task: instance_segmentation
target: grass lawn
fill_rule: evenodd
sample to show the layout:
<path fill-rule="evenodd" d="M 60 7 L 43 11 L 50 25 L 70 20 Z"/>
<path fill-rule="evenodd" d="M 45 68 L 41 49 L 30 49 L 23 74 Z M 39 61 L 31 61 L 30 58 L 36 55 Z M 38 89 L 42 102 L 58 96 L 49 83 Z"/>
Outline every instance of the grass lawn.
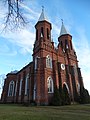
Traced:
<path fill-rule="evenodd" d="M 57 106 L 59 107 L 53 106 L 36 106 L 30 107 L 32 106 L 27 107 L 19 105 L 7 104 L 0 104 L 0 120 L 90 120 L 90 105 L 79 105 L 63 106 Z"/>

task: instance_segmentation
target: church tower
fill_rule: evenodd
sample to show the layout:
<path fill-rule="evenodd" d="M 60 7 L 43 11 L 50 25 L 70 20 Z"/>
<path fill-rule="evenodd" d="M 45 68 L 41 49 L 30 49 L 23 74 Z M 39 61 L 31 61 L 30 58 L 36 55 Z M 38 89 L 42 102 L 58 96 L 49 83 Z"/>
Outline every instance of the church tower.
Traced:
<path fill-rule="evenodd" d="M 49 92 L 51 97 L 54 90 L 53 86 L 52 69 L 52 52 L 54 48 L 53 47 L 53 42 L 51 42 L 51 31 L 52 27 L 51 24 L 46 17 L 44 11 L 44 9 L 42 9 L 42 11 L 38 21 L 35 26 L 36 32 L 36 38 L 34 46 L 33 53 L 34 69 L 34 90 L 33 97 L 35 98 L 33 98 L 37 103 L 38 104 L 48 104 L 48 93 L 49 95 Z M 52 86 L 49 85 L 52 84 Z M 47 85 L 48 83 L 48 87 Z"/>
<path fill-rule="evenodd" d="M 63 21 L 62 20 L 62 24 L 59 39 L 58 37 L 59 45 L 61 46 L 64 56 L 65 66 L 65 70 L 66 82 L 69 88 L 71 98 L 73 101 L 77 99 L 76 97 L 80 90 L 80 85 L 83 86 L 81 73 L 80 70 L 79 65 L 78 67 L 78 62 L 75 50 L 74 50 L 72 42 L 72 37 L 67 31 L 64 25 Z"/>

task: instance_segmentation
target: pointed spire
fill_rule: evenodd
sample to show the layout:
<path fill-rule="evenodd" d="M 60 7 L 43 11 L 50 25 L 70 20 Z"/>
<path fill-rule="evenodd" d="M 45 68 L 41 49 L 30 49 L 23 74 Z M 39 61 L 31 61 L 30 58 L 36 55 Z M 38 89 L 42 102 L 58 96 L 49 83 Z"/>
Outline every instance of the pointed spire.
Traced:
<path fill-rule="evenodd" d="M 63 19 L 60 20 L 62 20 L 62 24 L 60 33 L 60 37 L 62 35 L 68 34 L 68 33 L 63 23 Z"/>
<path fill-rule="evenodd" d="M 42 11 L 38 21 L 44 21 L 44 20 L 48 21 L 46 16 L 45 15 L 44 10 L 44 6 L 42 6 Z"/>

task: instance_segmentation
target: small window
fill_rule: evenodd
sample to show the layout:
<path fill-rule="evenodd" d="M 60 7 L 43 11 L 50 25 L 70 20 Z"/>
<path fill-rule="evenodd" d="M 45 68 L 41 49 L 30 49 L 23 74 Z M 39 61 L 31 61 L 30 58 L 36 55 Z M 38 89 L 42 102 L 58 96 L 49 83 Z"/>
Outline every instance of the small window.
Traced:
<path fill-rule="evenodd" d="M 14 94 L 14 85 L 15 85 L 14 81 L 11 81 L 9 84 L 8 96 L 13 96 Z"/>
<path fill-rule="evenodd" d="M 48 54 L 46 57 L 46 67 L 51 68 L 52 68 L 52 60 L 50 56 Z"/>
<path fill-rule="evenodd" d="M 48 89 L 48 93 L 53 93 L 54 92 L 53 87 L 53 81 L 51 77 L 48 77 L 47 82 Z"/>

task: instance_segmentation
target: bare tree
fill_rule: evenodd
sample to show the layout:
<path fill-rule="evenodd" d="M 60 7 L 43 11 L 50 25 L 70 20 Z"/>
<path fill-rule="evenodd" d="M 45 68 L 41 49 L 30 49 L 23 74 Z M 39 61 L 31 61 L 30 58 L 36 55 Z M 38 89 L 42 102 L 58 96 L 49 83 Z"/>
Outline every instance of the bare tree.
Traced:
<path fill-rule="evenodd" d="M 1 74 L 0 77 L 0 90 L 2 90 L 4 84 L 5 76 L 6 78 L 5 74 Z"/>
<path fill-rule="evenodd" d="M 15 29 L 16 28 L 23 26 L 26 26 L 24 25 L 28 22 L 26 22 L 26 18 L 24 17 L 22 13 L 22 9 L 20 3 L 21 5 L 21 2 L 25 1 L 23 0 L 3 0 L 7 6 L 7 10 L 8 10 L 7 14 L 5 18 L 5 25 L 4 29 L 9 28 L 11 30 Z"/>

